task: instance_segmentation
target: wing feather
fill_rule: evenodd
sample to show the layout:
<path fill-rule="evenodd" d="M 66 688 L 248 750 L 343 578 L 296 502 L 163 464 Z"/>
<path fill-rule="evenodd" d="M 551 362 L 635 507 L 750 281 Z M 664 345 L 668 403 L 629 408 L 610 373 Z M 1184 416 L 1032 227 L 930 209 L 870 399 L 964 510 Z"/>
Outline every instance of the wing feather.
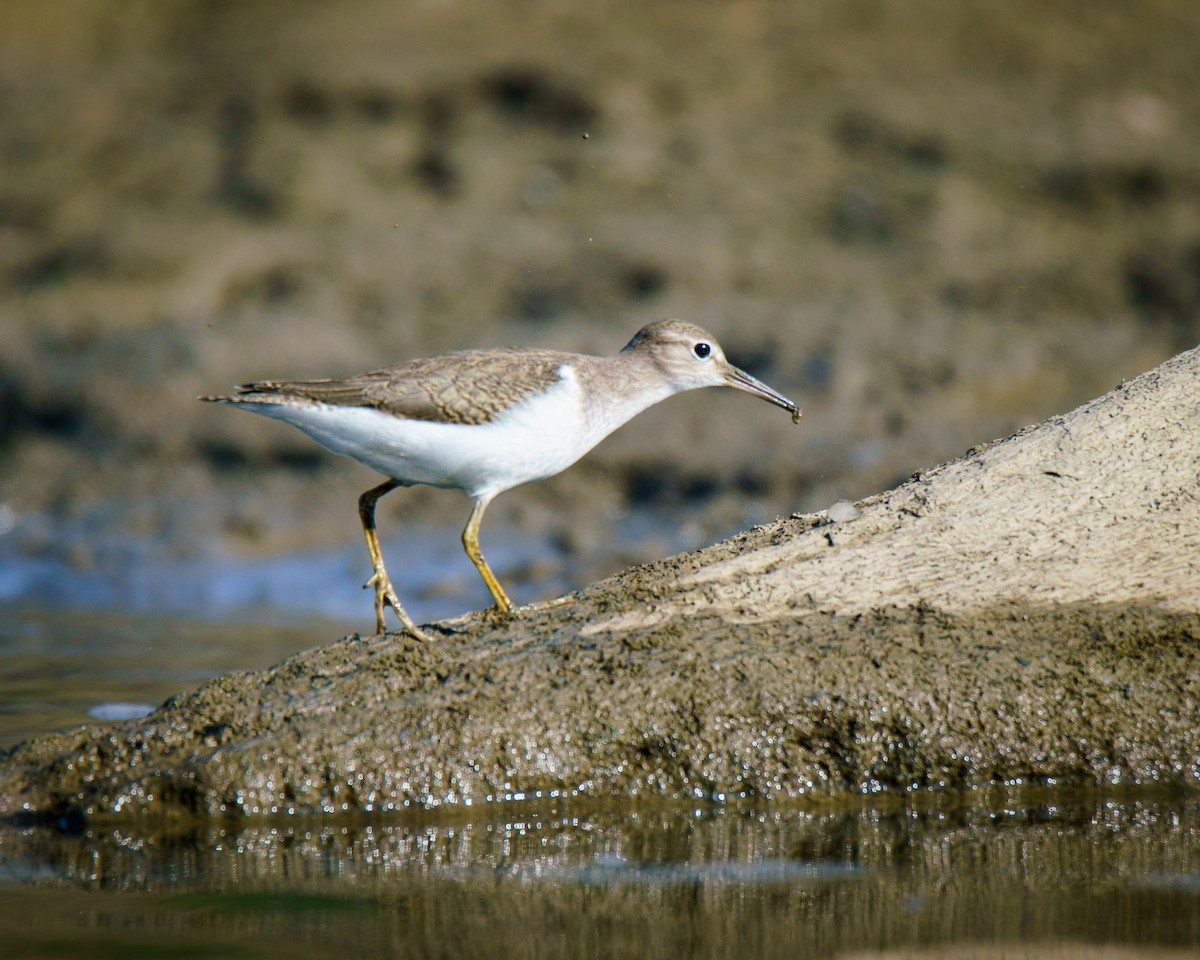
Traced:
<path fill-rule="evenodd" d="M 338 406 L 370 407 L 409 419 L 474 425 L 490 421 L 508 407 L 558 381 L 560 367 L 571 359 L 570 355 L 548 351 L 507 349 L 488 351 L 461 351 L 432 358 L 420 359 L 347 378 L 304 381 L 259 381 L 238 386 L 237 398 L 270 397 L 278 400 L 297 399 Z"/>

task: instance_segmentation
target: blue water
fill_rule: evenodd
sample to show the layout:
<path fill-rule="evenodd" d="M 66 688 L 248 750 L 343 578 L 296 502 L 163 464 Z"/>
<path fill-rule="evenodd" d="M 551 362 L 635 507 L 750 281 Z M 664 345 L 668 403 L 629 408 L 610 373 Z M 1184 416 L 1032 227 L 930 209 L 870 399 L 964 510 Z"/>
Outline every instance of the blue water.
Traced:
<path fill-rule="evenodd" d="M 83 536 L 71 523 L 59 522 L 50 536 L 38 529 L 38 549 L 28 549 L 32 528 L 44 527 L 48 521 L 31 517 L 0 538 L 0 603 L 199 618 L 209 620 L 292 622 L 313 618 L 359 622 L 364 630 L 373 626 L 372 597 L 361 587 L 370 574 L 369 557 L 359 535 L 333 548 L 251 558 L 224 553 L 213 544 L 197 544 L 185 555 L 164 539 L 138 538 L 112 530 L 88 542 L 86 564 L 73 563 L 73 544 Z M 488 594 L 461 550 L 458 530 L 418 528 L 382 543 L 390 574 L 408 609 L 419 621 L 450 616 L 488 605 Z M 537 559 L 554 555 L 549 543 L 495 532 L 487 554 L 496 572 L 531 566 Z M 566 578 L 559 576 L 523 584 L 529 593 L 562 592 Z"/>
<path fill-rule="evenodd" d="M 55 609 L 102 610 L 137 615 L 170 616 L 214 621 L 298 623 L 314 618 L 347 623 L 347 629 L 370 631 L 374 625 L 372 595 L 362 588 L 371 571 L 367 551 L 356 524 L 348 523 L 344 541 L 322 549 L 252 557 L 227 552 L 216 537 L 185 536 L 178 530 L 160 530 L 147 535 L 129 532 L 129 507 L 99 505 L 81 516 L 69 518 L 16 514 L 0 505 L 0 603 Z M 484 548 L 489 562 L 517 604 L 548 599 L 587 585 L 588 580 L 618 572 L 632 558 L 649 559 L 701 546 L 696 528 L 669 511 L 642 511 L 613 518 L 593 556 L 575 556 L 556 545 L 548 536 L 528 535 L 495 522 L 486 530 Z M 459 528 L 418 522 L 406 524 L 401 534 L 381 537 L 385 561 L 402 602 L 419 623 L 489 607 L 492 599 L 461 548 Z"/>

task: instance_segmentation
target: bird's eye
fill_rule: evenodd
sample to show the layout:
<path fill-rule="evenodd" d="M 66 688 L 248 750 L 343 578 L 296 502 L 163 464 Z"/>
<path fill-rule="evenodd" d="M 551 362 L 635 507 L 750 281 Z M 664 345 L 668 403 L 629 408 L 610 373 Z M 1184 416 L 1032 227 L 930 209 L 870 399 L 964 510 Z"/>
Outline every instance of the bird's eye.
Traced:
<path fill-rule="evenodd" d="M 696 357 L 701 360 L 705 360 L 711 355 L 712 349 L 711 345 L 703 341 L 699 341 L 693 347 L 693 352 Z"/>

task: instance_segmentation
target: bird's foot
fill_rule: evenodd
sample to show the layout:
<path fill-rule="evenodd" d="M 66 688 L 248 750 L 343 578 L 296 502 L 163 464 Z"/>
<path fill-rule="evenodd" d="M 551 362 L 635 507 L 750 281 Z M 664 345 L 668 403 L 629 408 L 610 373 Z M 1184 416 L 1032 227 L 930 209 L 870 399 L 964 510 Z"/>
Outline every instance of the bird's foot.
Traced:
<path fill-rule="evenodd" d="M 391 606 L 406 631 L 415 638 L 424 642 L 432 642 L 431 638 L 417 626 L 400 602 L 385 569 L 381 566 L 376 568 L 371 578 L 364 584 L 362 588 L 374 587 L 374 605 L 376 617 L 376 630 L 379 635 L 386 633 L 385 610 L 386 606 Z"/>
<path fill-rule="evenodd" d="M 506 606 L 498 603 L 480 612 L 481 616 L 486 620 L 499 625 L 518 619 L 526 608 L 513 606 L 510 601 Z"/>

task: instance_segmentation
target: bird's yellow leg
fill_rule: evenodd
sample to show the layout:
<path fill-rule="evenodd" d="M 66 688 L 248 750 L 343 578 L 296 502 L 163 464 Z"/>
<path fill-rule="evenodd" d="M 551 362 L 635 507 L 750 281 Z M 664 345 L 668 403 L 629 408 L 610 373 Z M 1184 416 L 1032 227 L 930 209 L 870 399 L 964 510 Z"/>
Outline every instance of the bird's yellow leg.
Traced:
<path fill-rule="evenodd" d="M 465 551 L 478 571 L 494 600 L 494 608 L 498 613 L 508 616 L 514 615 L 514 606 L 495 576 L 483 555 L 480 548 L 478 538 L 479 529 L 483 514 L 492 497 L 487 497 L 475 500 L 470 516 L 462 534 L 462 541 Z"/>
<path fill-rule="evenodd" d="M 374 604 L 377 634 L 386 633 L 384 610 L 386 605 L 391 605 L 406 631 L 419 640 L 429 641 L 429 637 L 418 628 L 398 599 L 386 570 L 379 545 L 375 522 L 375 507 L 380 498 L 401 485 L 398 481 L 389 480 L 363 493 L 359 500 L 359 514 L 373 566 L 373 574 L 363 587 L 374 587 Z"/>

